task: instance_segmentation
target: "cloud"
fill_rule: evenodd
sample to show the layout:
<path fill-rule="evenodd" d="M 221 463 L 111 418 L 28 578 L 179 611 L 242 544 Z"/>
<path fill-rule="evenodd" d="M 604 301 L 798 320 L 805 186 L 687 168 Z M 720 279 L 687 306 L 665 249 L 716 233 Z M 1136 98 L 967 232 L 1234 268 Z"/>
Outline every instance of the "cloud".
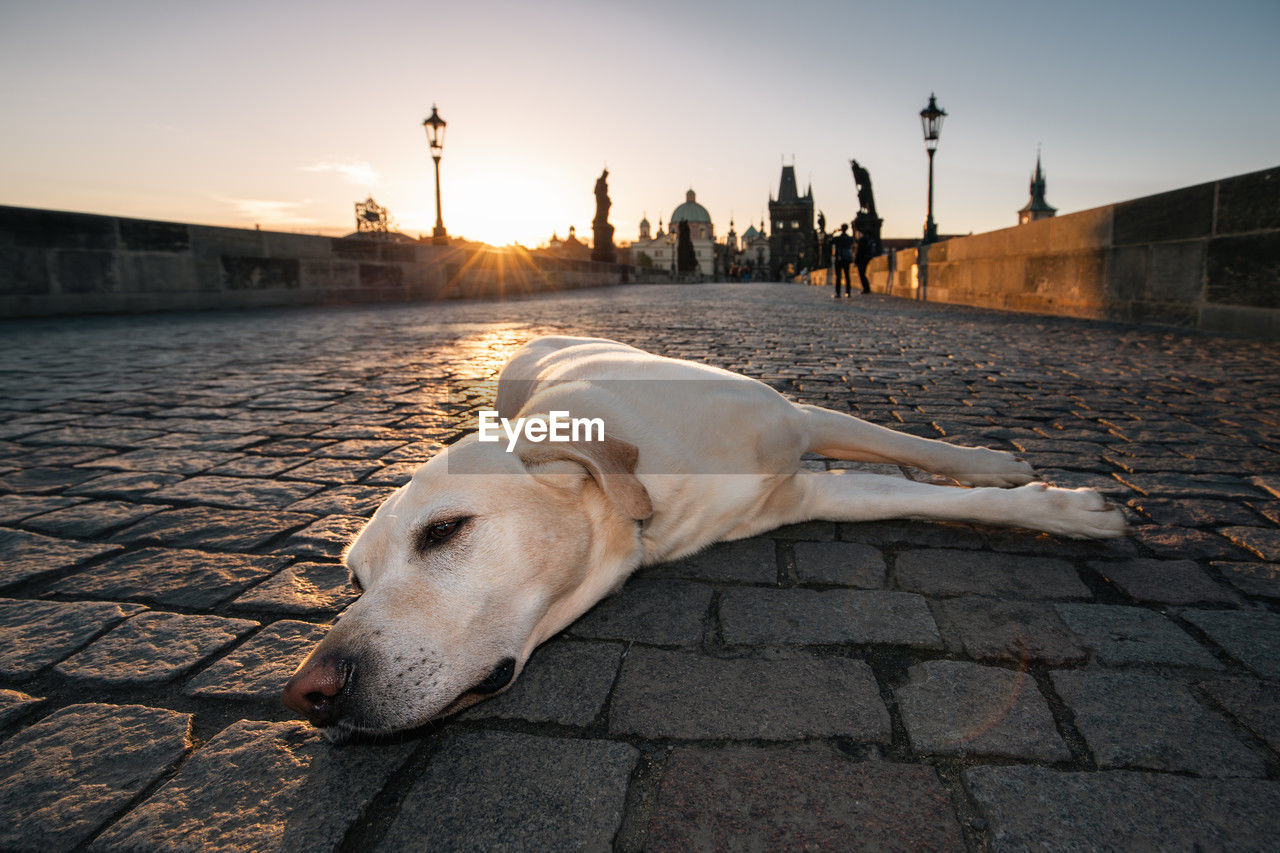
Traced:
<path fill-rule="evenodd" d="M 302 171 L 317 173 L 335 173 L 341 175 L 350 183 L 365 187 L 375 186 L 380 180 L 379 176 L 370 163 L 363 161 L 337 162 L 323 161 L 300 167 Z"/>
<path fill-rule="evenodd" d="M 301 215 L 301 210 L 312 202 L 308 199 L 301 201 L 283 201 L 221 197 L 217 200 L 233 207 L 242 219 L 249 220 L 262 225 L 289 226 L 306 226 L 316 224 L 316 219 Z"/>

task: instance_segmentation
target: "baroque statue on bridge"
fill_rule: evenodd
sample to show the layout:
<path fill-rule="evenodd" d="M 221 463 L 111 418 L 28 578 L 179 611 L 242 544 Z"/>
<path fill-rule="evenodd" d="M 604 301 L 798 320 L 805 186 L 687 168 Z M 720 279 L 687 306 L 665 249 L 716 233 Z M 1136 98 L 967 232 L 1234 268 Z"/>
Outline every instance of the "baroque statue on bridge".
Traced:
<path fill-rule="evenodd" d="M 608 195 L 607 177 L 609 173 L 606 167 L 602 172 L 595 185 L 594 191 L 596 199 L 596 213 L 593 222 L 593 246 L 591 257 L 593 261 L 612 263 L 616 261 L 616 252 L 613 242 L 614 227 L 607 222 L 611 201 Z"/>

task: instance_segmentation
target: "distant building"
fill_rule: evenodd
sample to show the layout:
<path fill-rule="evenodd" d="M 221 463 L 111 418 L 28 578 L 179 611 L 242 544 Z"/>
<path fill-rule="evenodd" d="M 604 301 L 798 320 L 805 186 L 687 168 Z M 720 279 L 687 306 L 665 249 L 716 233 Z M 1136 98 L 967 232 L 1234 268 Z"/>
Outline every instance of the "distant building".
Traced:
<path fill-rule="evenodd" d="M 668 222 L 670 233 L 664 233 L 660 219 L 657 235 L 650 237 L 647 217 L 641 220 L 639 239 L 631 244 L 633 262 L 639 266 L 646 266 L 640 255 L 648 256 L 650 263 L 646 265 L 656 270 L 675 270 L 679 222 L 688 222 L 691 240 L 700 275 L 709 278 L 716 274 L 716 251 L 714 245 L 714 227 L 707 209 L 697 202 L 694 190 L 689 189 L 686 194 L 686 201 L 674 209 Z"/>
<path fill-rule="evenodd" d="M 1046 218 L 1053 217 L 1056 213 L 1056 208 L 1049 206 L 1045 199 L 1046 180 L 1041 167 L 1040 157 L 1038 152 L 1036 166 L 1030 184 L 1030 199 L 1027 205 L 1018 211 L 1018 225 Z"/>
<path fill-rule="evenodd" d="M 750 265 L 757 273 L 770 270 L 771 248 L 770 240 L 765 232 L 765 224 L 762 219 L 759 230 L 751 223 L 741 237 L 740 259 L 742 263 Z"/>
<path fill-rule="evenodd" d="M 803 197 L 799 195 L 795 176 L 794 165 L 788 166 L 783 165 L 777 199 L 770 198 L 768 206 L 772 226 L 770 241 L 771 269 L 774 278 L 782 278 L 789 263 L 795 274 L 802 269 L 816 266 L 814 219 L 814 203 L 811 186 Z"/>
<path fill-rule="evenodd" d="M 555 232 L 547 244 L 547 252 L 562 257 L 574 259 L 589 260 L 591 253 L 590 247 L 576 237 L 576 231 L 574 226 L 570 226 L 567 238 L 561 240 Z"/>

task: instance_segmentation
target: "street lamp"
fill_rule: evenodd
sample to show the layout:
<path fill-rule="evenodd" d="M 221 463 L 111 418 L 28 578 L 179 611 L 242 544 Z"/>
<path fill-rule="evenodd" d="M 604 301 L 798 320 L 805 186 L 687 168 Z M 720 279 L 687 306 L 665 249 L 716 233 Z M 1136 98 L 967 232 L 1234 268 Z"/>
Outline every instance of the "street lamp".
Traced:
<path fill-rule="evenodd" d="M 937 229 L 933 217 L 933 159 L 937 147 L 943 120 L 948 114 L 937 106 L 935 94 L 931 93 L 927 107 L 920 112 L 923 134 L 929 160 L 928 195 L 927 216 L 924 231 L 924 243 L 936 242 L 938 238 Z"/>
<path fill-rule="evenodd" d="M 432 237 L 432 244 L 443 245 L 448 243 L 447 232 L 442 223 L 439 167 L 443 145 L 446 122 L 439 115 L 435 104 L 433 104 L 432 113 L 423 123 L 427 135 L 432 158 L 435 166 L 435 189 L 436 211 L 437 215 Z"/>

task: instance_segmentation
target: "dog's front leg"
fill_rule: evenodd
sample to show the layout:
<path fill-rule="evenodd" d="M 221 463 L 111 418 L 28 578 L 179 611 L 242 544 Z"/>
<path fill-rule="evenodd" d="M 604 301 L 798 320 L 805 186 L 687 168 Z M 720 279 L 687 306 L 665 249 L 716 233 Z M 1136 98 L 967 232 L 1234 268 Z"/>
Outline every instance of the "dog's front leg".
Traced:
<path fill-rule="evenodd" d="M 1075 538 L 1112 538 L 1124 535 L 1128 528 L 1123 514 L 1092 489 L 1067 490 L 1035 482 L 1010 489 L 992 487 L 962 488 L 931 485 L 895 477 L 844 471 L 802 472 L 795 475 L 801 496 L 797 520 L 868 521 L 906 518 L 969 522 L 1028 528 Z"/>

